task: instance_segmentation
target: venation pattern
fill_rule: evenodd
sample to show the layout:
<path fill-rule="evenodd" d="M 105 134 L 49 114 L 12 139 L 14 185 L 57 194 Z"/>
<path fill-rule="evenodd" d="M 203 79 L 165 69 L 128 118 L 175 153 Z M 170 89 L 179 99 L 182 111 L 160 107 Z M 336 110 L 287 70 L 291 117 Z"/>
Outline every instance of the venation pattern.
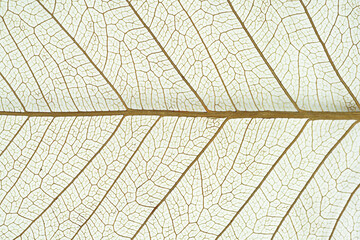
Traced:
<path fill-rule="evenodd" d="M 360 68 L 360 3 L 355 0 L 246 0 L 242 1 L 220 0 L 145 0 L 104 1 L 98 0 L 2 0 L 0 4 L 0 239 L 360 239 Z"/>

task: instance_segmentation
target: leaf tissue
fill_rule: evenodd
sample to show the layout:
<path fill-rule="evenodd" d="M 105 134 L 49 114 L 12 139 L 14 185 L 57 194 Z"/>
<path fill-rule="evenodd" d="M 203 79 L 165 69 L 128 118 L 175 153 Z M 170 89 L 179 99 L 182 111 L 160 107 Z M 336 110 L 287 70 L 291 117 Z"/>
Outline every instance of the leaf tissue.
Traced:
<path fill-rule="evenodd" d="M 356 0 L 144 0 L 52 0 L 0 0 L 0 239 L 360 239 L 360 49 L 360 2 Z"/>

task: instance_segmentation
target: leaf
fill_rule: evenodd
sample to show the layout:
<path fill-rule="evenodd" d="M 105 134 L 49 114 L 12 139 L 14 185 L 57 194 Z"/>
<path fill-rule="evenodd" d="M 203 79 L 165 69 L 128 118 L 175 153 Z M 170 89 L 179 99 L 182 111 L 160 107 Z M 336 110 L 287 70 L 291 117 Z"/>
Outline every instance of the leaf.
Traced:
<path fill-rule="evenodd" d="M 360 51 L 359 4 L 355 1 L 187 1 L 135 1 L 39 1 L 0 1 L 0 239 L 126 239 L 311 239 L 315 238 L 360 239 L 360 133 L 360 91 L 359 76 Z"/>

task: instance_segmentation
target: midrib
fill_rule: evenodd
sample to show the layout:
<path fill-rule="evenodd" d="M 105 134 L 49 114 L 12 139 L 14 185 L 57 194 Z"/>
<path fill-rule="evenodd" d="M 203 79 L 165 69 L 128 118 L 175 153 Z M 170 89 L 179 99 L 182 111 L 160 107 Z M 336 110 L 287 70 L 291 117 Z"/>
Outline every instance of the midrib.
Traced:
<path fill-rule="evenodd" d="M 211 111 L 207 112 L 185 111 L 156 110 L 142 110 L 128 109 L 130 110 L 108 111 L 92 111 L 70 112 L 7 112 L 1 111 L 0 115 L 17 116 L 40 117 L 74 117 L 97 116 L 102 116 L 121 115 L 125 116 L 140 115 L 148 116 L 147 115 L 161 116 L 190 117 L 226 118 L 234 119 L 237 118 L 290 118 L 318 120 L 360 120 L 360 112 L 330 112 L 308 111 L 293 112 L 281 111 L 235 111 L 237 112 L 229 111 Z"/>

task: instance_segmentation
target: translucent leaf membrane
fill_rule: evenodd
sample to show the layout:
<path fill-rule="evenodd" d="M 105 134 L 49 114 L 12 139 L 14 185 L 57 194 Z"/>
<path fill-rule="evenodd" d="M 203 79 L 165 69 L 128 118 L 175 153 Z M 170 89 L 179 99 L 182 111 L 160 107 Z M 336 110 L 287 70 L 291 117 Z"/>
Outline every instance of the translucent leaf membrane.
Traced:
<path fill-rule="evenodd" d="M 355 1 L 262 0 L 248 1 L 212 0 L 82 1 L 0 0 L 0 239 L 360 239 L 360 134 L 359 74 L 360 8 Z"/>
<path fill-rule="evenodd" d="M 358 125 L 353 121 L 312 121 L 297 119 L 235 119 L 231 120 L 198 118 L 142 116 L 112 117 L 43 118 L 23 118 L 17 125 L 11 122 L 19 117 L 2 117 L 3 125 L 2 131 L 8 140 L 3 143 L 0 161 L 5 172 L 1 176 L 1 233 L 7 238 L 21 237 L 27 239 L 43 237 L 72 239 L 103 238 L 210 238 L 267 238 L 273 235 L 277 238 L 293 238 L 326 237 L 330 235 L 336 222 L 340 228 L 344 217 L 348 217 L 349 208 L 357 206 L 349 198 L 358 185 L 360 167 L 358 163 L 359 156 Z M 16 126 L 8 131 L 6 124 Z M 36 133 L 28 134 L 35 129 Z"/>
<path fill-rule="evenodd" d="M 313 1 L 234 1 L 164 1 L 149 0 L 145 1 L 124 1 L 118 3 L 99 1 L 52 2 L 44 1 L 10 1 L 1 3 L 0 70 L 7 83 L 2 83 L 2 92 L 11 90 L 14 94 L 2 97 L 4 105 L 12 105 L 4 99 L 12 99 L 15 95 L 27 111 L 97 111 L 135 109 L 198 111 L 294 111 L 298 110 L 343 112 L 359 110 L 359 66 L 358 34 L 360 30 L 357 23 L 358 7 L 352 2 L 333 3 L 333 7 Z M 23 111 L 17 106 L 8 106 L 5 111 Z"/>
<path fill-rule="evenodd" d="M 353 84 L 354 76 L 359 74 L 357 70 L 347 73 L 347 67 L 339 60 L 350 58 L 349 53 L 346 49 L 352 49 L 355 45 L 349 40 L 342 41 L 346 34 L 350 37 L 351 31 L 348 26 L 342 26 L 343 31 L 347 30 L 347 33 L 338 32 L 330 37 L 341 46 L 345 51 L 341 54 L 332 55 L 336 47 L 331 51 L 327 45 L 323 43 L 329 36 L 323 35 L 318 36 L 317 24 L 313 25 L 312 16 L 305 14 L 308 10 L 306 6 L 302 6 L 302 1 L 244 1 L 234 1 L 234 10 L 241 16 L 242 20 L 257 43 L 260 50 L 271 64 L 286 88 L 296 101 L 301 109 L 327 111 L 348 111 L 348 108 L 355 109 L 359 108 L 346 88 L 350 85 L 350 90 L 355 92 L 355 101 L 359 96 L 358 84 Z M 322 14 L 318 13 L 320 19 L 314 23 L 330 21 L 337 15 Z M 318 8 L 336 10 L 335 6 L 331 7 L 314 1 L 315 8 L 309 8 L 316 13 Z M 352 26 L 354 21 L 352 15 L 340 18 Z M 355 69 L 357 64 L 349 64 Z M 352 9 L 357 7 L 353 6 L 347 8 Z M 359 32 L 358 25 L 355 32 Z M 360 51 L 354 49 L 353 53 Z"/>
<path fill-rule="evenodd" d="M 333 239 L 356 239 L 360 234 L 358 228 L 359 230 L 359 221 L 356 219 L 359 219 L 360 206 L 359 201 L 360 203 L 359 185 L 358 186 L 358 187 L 353 191 L 348 200 L 347 204 L 344 208 L 341 215 L 338 218 L 336 224 L 336 228 L 333 229 Z"/>
<path fill-rule="evenodd" d="M 61 28 L 38 4 L 35 2 L 24 6 L 16 5 L 11 11 L 7 11 L 5 16 L 0 19 L 0 56 L 1 60 L 0 71 L 27 110 L 32 111 L 87 111 L 124 109 L 121 102 L 106 81 L 79 48 Z"/>

